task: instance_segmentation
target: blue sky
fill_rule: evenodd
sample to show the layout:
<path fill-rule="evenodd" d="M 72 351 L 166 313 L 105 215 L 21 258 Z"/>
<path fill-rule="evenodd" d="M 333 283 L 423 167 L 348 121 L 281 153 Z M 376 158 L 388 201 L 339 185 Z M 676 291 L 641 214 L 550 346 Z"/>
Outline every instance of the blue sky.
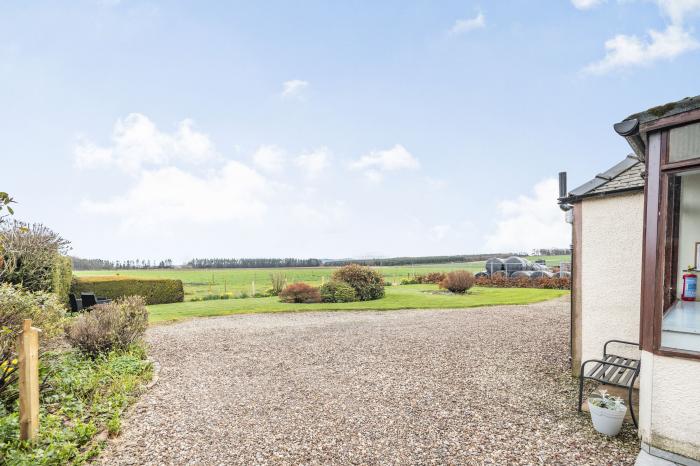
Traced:
<path fill-rule="evenodd" d="M 172 258 L 178 261 L 201 256 L 269 256 L 324 257 L 416 255 L 508 251 L 567 245 L 569 232 L 555 204 L 557 171 L 568 170 L 571 188 L 615 164 L 630 150 L 610 126 L 632 112 L 698 93 L 700 0 L 587 0 L 483 2 L 457 1 L 154 2 L 116 0 L 63 2 L 4 2 L 0 7 L 0 147 L 2 185 L 17 201 L 17 218 L 45 223 L 73 242 L 74 255 L 110 258 Z"/>

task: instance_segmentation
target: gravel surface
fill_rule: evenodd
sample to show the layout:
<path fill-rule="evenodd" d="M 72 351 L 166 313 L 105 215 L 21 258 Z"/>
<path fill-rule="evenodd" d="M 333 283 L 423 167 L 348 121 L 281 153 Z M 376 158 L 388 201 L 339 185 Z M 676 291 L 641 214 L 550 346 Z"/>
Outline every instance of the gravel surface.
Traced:
<path fill-rule="evenodd" d="M 628 425 L 617 439 L 607 439 L 594 432 L 587 417 L 575 412 L 576 385 L 567 373 L 568 307 L 564 299 L 532 305 L 451 310 L 326 312 L 245 315 L 195 320 L 148 330 L 152 357 L 161 364 L 160 380 L 130 411 L 122 436 L 111 442 L 101 457 L 102 464 L 504 464 L 633 464 L 638 448 L 635 432 Z"/>

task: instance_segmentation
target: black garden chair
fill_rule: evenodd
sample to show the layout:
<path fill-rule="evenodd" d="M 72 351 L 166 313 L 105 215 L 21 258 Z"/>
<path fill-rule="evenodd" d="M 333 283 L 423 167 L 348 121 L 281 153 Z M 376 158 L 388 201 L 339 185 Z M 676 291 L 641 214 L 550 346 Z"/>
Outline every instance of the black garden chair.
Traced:
<path fill-rule="evenodd" d="M 79 312 L 83 310 L 82 301 L 82 299 L 77 299 L 73 293 L 69 294 L 70 307 L 72 312 Z"/>
<path fill-rule="evenodd" d="M 107 303 L 112 301 L 105 298 L 100 298 L 96 297 L 94 293 L 81 293 L 81 297 L 82 307 L 84 311 L 98 304 L 102 304 Z"/>
<path fill-rule="evenodd" d="M 604 344 L 603 359 L 591 359 L 582 363 L 580 372 L 579 385 L 578 410 L 580 413 L 582 409 L 583 391 L 584 379 L 595 380 L 604 384 L 609 385 L 627 388 L 628 392 L 628 404 L 633 423 L 638 428 L 638 423 L 634 411 L 632 400 L 633 390 L 635 382 L 639 375 L 641 363 L 639 359 L 628 358 L 608 353 L 607 348 L 608 344 L 615 343 L 637 346 L 638 348 L 638 343 L 619 340 L 609 340 Z M 595 363 L 595 365 L 589 372 L 585 372 L 586 365 L 590 363 Z"/>

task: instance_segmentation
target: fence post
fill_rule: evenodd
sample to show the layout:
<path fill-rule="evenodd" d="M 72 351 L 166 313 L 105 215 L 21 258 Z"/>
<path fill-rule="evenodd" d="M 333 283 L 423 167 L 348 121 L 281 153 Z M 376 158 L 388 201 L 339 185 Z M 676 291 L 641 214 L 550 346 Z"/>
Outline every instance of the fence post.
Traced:
<path fill-rule="evenodd" d="M 19 388 L 20 440 L 34 440 L 37 436 L 39 425 L 39 386 L 38 363 L 39 341 L 38 337 L 40 330 L 32 327 L 32 319 L 24 319 L 23 329 L 18 337 Z"/>

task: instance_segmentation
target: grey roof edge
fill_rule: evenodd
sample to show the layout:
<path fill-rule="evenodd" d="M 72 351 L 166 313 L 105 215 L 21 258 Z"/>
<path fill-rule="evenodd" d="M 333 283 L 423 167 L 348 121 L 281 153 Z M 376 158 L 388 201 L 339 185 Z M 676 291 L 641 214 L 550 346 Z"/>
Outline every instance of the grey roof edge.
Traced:
<path fill-rule="evenodd" d="M 641 162 L 635 154 L 628 154 L 623 160 L 606 171 L 597 175 L 591 180 L 570 191 L 567 196 L 559 199 L 559 204 L 564 204 L 571 203 L 586 197 L 606 195 L 616 193 L 640 190 L 644 187 L 628 187 L 614 190 L 604 193 L 593 193 L 594 190 L 607 183 L 613 179 Z"/>
<path fill-rule="evenodd" d="M 676 101 L 653 107 L 648 109 L 631 115 L 624 119 L 623 122 L 629 120 L 637 120 L 642 124 L 657 120 L 663 118 L 687 112 L 700 108 L 700 95 L 692 97 L 689 97 Z"/>

